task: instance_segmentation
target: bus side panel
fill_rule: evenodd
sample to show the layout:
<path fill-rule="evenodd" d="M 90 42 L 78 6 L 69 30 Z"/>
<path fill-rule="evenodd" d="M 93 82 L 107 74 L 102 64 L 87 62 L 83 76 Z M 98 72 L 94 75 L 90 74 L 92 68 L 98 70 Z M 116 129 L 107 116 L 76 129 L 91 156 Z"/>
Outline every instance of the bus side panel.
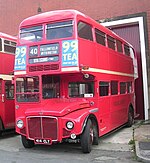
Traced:
<path fill-rule="evenodd" d="M 110 112 L 110 97 L 108 96 L 103 96 L 105 97 L 100 97 L 99 100 L 99 125 L 100 123 L 99 128 L 100 136 L 101 136 L 109 132 L 110 130 L 110 115 L 111 117 Z"/>
<path fill-rule="evenodd" d="M 104 69 L 104 70 L 108 70 L 110 68 L 109 61 L 109 56 L 108 49 L 104 46 L 99 44 L 95 46 L 98 47 L 95 49 L 97 49 L 96 53 L 97 61 L 97 68 Z"/>
<path fill-rule="evenodd" d="M 1 74 L 12 74 L 14 69 L 14 62 L 15 56 L 16 55 L 12 54 L 1 53 L 0 66 L 1 64 L 0 69 Z"/>
<path fill-rule="evenodd" d="M 80 65 L 78 66 L 82 65 L 85 66 L 89 66 L 93 68 L 97 63 L 97 58 L 95 56 L 96 47 L 94 46 L 96 46 L 92 41 L 86 40 L 79 38 L 79 61 Z"/>
<path fill-rule="evenodd" d="M 0 80 L 0 117 L 3 124 L 4 122 L 4 101 L 3 103 L 4 96 L 3 98 L 4 94 L 4 81 L 2 80 Z"/>

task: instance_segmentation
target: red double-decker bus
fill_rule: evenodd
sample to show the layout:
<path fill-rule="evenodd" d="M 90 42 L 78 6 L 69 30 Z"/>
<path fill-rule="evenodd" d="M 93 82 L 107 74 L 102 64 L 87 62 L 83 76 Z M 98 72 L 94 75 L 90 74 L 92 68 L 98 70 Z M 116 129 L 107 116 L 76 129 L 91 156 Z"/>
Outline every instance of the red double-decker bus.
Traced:
<path fill-rule="evenodd" d="M 45 144 L 50 145 L 55 142 L 61 142 L 65 140 L 80 141 L 83 153 L 89 153 L 93 144 L 98 144 L 98 138 L 103 135 L 125 124 L 131 126 L 133 122 L 135 114 L 135 105 L 134 82 L 137 77 L 137 64 L 135 52 L 132 46 L 114 33 L 96 22 L 87 16 L 75 10 L 59 10 L 40 14 L 27 18 L 20 25 L 20 29 L 18 43 L 16 51 L 15 70 L 16 122 L 16 132 L 21 134 L 23 146 L 26 148 L 30 148 L 37 144 Z"/>
<path fill-rule="evenodd" d="M 16 38 L 6 34 L 0 32 L 0 133 L 1 135 L 3 131 L 9 129 L 14 129 L 15 127 L 15 110 L 14 91 L 14 86 L 12 83 L 12 79 L 14 71 L 15 52 L 16 44 L 17 39 Z"/>

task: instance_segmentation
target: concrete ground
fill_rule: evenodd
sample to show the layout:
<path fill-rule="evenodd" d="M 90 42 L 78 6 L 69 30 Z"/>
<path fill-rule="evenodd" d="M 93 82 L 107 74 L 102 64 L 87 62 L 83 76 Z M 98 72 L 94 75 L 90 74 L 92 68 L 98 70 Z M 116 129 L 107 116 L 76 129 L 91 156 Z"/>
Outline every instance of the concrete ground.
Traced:
<path fill-rule="evenodd" d="M 30 150 L 26 149 L 24 149 L 20 140 L 20 136 L 18 135 L 7 135 L 0 138 L 0 151 L 6 153 L 10 153 L 14 155 L 8 155 L 8 156 L 11 161 L 12 157 L 15 161 L 16 160 L 20 157 L 24 157 L 24 155 L 22 156 L 23 152 L 26 156 L 29 152 L 29 157 L 33 158 L 33 155 L 35 155 L 34 158 L 36 163 L 37 152 L 38 153 L 40 152 L 41 156 L 46 157 L 44 156 L 48 157 L 49 161 L 48 160 L 46 161 L 51 163 L 50 158 L 56 154 L 57 157 L 61 154 L 63 155 L 65 160 L 68 157 L 74 157 L 83 160 L 80 162 L 91 162 L 92 159 L 94 162 L 113 163 L 118 163 L 123 162 L 121 163 L 128 162 L 129 163 L 138 162 L 138 160 L 136 160 L 136 155 L 137 153 L 137 158 L 141 160 L 146 162 L 149 155 L 149 151 L 147 147 L 147 143 L 140 143 L 138 142 L 143 142 L 145 140 L 149 141 L 150 139 L 150 124 L 144 124 L 144 123 L 140 121 L 138 122 L 137 122 L 130 128 L 125 127 L 109 135 L 103 137 L 99 139 L 100 142 L 98 146 L 93 146 L 93 149 L 91 153 L 85 157 L 86 156 L 82 154 L 80 145 L 73 145 L 75 144 L 67 145 L 68 144 L 60 145 L 53 145 L 55 146 L 49 148 L 41 146 L 37 146 Z M 59 161 L 63 158 L 59 157 L 61 158 L 54 158 Z M 129 157 L 131 157 L 134 156 L 134 159 L 130 159 Z M 65 163 L 70 162 L 68 159 Z M 136 142 L 136 146 L 134 146 L 134 142 Z M 122 156 L 126 154 L 125 158 L 122 158 L 125 156 Z M 41 157 L 37 159 L 40 161 Z M 135 148 L 133 147 L 136 147 L 136 151 L 135 153 Z M 68 153 L 70 156 L 66 155 Z M 51 153 L 54 152 L 54 155 Z M 129 154 L 132 153 L 132 156 Z M 5 160 L 5 157 L 2 159 Z M 51 149 L 50 151 L 48 150 Z"/>

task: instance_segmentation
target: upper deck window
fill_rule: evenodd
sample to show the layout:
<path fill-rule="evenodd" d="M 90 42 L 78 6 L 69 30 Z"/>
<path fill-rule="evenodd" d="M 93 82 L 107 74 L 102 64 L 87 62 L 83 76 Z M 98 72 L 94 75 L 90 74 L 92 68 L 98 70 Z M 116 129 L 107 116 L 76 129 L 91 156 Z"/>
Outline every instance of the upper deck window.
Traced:
<path fill-rule="evenodd" d="M 105 33 L 104 33 L 101 31 L 97 29 L 95 29 L 96 41 L 98 43 L 105 46 Z"/>
<path fill-rule="evenodd" d="M 112 37 L 111 36 L 107 36 L 108 46 L 110 48 L 114 50 L 115 50 L 115 39 Z"/>
<path fill-rule="evenodd" d="M 73 33 L 73 21 L 71 20 L 69 21 L 62 22 L 52 23 L 47 25 L 47 32 L 46 36 L 48 40 L 63 38 L 65 38 L 72 37 Z"/>
<path fill-rule="evenodd" d="M 130 50 L 129 46 L 125 44 L 124 47 L 124 51 L 126 55 L 130 56 Z"/>
<path fill-rule="evenodd" d="M 121 53 L 123 52 L 122 46 L 122 42 L 118 40 L 116 40 L 117 51 Z"/>
<path fill-rule="evenodd" d="M 79 22 L 78 25 L 78 35 L 80 38 L 84 38 L 84 39 L 93 41 L 92 29 L 91 25 L 88 24 L 83 22 Z"/>
<path fill-rule="evenodd" d="M 4 40 L 4 52 L 15 54 L 16 44 L 16 42 L 7 40 Z"/>
<path fill-rule="evenodd" d="M 33 42 L 37 42 L 42 40 L 43 34 L 43 30 L 42 25 L 40 26 L 36 26 L 28 28 L 22 28 L 20 32 L 20 39 L 21 43 Z"/>

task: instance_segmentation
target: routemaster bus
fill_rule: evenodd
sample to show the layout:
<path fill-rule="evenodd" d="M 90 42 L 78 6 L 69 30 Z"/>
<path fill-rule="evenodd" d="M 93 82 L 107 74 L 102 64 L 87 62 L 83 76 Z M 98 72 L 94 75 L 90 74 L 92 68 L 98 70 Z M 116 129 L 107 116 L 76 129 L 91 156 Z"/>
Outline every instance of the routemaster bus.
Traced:
<path fill-rule="evenodd" d="M 14 85 L 12 84 L 12 80 L 14 71 L 15 51 L 17 38 L 0 32 L 0 133 L 1 135 L 3 131 L 9 129 L 14 129 L 15 127 L 15 110 L 14 91 Z"/>
<path fill-rule="evenodd" d="M 133 47 L 127 42 L 108 29 L 99 24 L 89 17 L 75 10 L 57 10 L 36 15 L 23 20 L 20 25 L 19 34 L 19 38 L 17 43 L 15 63 L 15 92 L 16 130 L 21 136 L 22 143 L 25 148 L 30 148 L 37 144 L 42 144 L 51 145 L 57 142 L 67 141 L 80 142 L 83 153 L 90 153 L 93 144 L 97 145 L 99 137 L 123 125 L 131 126 L 136 114 L 134 87 L 134 80 L 138 77 L 136 56 Z"/>

